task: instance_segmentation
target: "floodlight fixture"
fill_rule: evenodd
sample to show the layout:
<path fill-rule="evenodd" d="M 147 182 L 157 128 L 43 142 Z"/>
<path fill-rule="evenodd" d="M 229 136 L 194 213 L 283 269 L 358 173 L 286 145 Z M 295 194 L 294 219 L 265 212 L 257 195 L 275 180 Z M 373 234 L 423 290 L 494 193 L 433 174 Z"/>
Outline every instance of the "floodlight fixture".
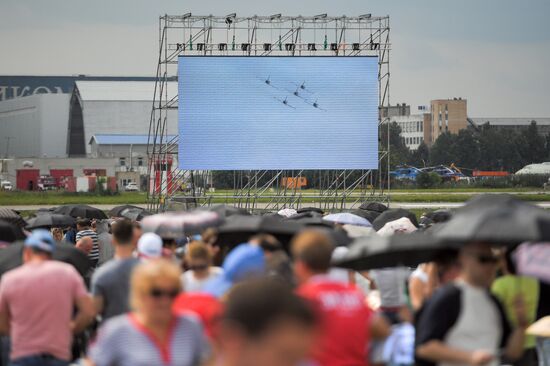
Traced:
<path fill-rule="evenodd" d="M 200 51 L 204 50 L 205 48 L 205 43 L 197 43 L 197 50 Z"/>
<path fill-rule="evenodd" d="M 236 13 L 232 13 L 228 15 L 227 15 L 225 19 L 225 23 L 229 26 L 233 23 L 235 18 L 236 18 Z"/>
<path fill-rule="evenodd" d="M 282 15 L 280 12 L 279 14 L 275 14 L 270 16 L 270 20 L 279 19 L 280 19 Z"/>
<path fill-rule="evenodd" d="M 323 14 L 315 15 L 314 18 L 314 20 L 325 18 L 327 17 L 327 14 L 325 13 Z"/>
<path fill-rule="evenodd" d="M 264 43 L 263 46 L 263 50 L 266 51 L 270 51 L 272 48 L 272 44 L 270 43 Z"/>
<path fill-rule="evenodd" d="M 359 51 L 360 49 L 360 43 L 353 43 L 352 45 L 352 49 L 355 51 Z"/>
<path fill-rule="evenodd" d="M 368 19 L 372 17 L 372 14 L 370 13 L 366 13 L 368 14 L 359 15 L 359 17 L 357 18 L 362 19 Z"/>
<path fill-rule="evenodd" d="M 227 50 L 227 43 L 219 43 L 218 47 L 219 51 L 223 51 Z"/>
<path fill-rule="evenodd" d="M 250 48 L 250 43 L 242 43 L 241 46 L 241 50 L 244 51 L 248 51 Z"/>
<path fill-rule="evenodd" d="M 294 51 L 296 47 L 296 44 L 294 43 L 286 43 L 285 45 L 285 49 L 288 51 Z"/>
<path fill-rule="evenodd" d="M 316 44 L 314 43 L 308 43 L 308 51 L 316 51 Z"/>
<path fill-rule="evenodd" d="M 183 17 L 180 18 L 184 19 L 188 18 L 192 16 L 193 15 L 189 12 L 190 13 L 187 13 L 181 16 Z"/>
<path fill-rule="evenodd" d="M 331 43 L 330 46 L 330 50 L 335 51 L 337 51 L 338 47 L 338 44 L 336 43 Z"/>

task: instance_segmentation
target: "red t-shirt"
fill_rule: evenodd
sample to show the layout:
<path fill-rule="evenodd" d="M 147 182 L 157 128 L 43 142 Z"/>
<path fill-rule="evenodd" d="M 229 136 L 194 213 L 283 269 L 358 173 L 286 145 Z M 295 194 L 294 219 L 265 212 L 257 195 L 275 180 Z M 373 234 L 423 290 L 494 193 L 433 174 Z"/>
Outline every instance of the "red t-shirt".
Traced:
<path fill-rule="evenodd" d="M 369 322 L 373 311 L 366 305 L 364 295 L 354 286 L 332 280 L 323 276 L 317 276 L 298 288 L 298 293 L 305 298 L 313 302 L 321 321 L 319 338 L 313 348 L 311 357 L 322 366 L 343 366 L 368 365 Z"/>
<path fill-rule="evenodd" d="M 209 338 L 214 338 L 216 334 L 216 327 L 219 319 L 223 312 L 223 305 L 217 298 L 209 294 L 196 292 L 194 293 L 183 293 L 179 295 L 174 302 L 172 309 L 175 314 L 180 315 L 191 312 L 196 314 L 202 321 L 206 333 Z"/>

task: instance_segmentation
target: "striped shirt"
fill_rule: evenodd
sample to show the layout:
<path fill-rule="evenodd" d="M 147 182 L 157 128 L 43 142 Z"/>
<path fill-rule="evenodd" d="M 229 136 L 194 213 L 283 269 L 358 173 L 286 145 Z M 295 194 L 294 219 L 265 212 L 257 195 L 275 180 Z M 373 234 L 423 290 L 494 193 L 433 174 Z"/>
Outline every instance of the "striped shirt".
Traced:
<path fill-rule="evenodd" d="M 175 317 L 170 329 L 170 333 L 167 344 L 162 344 L 137 320 L 133 314 L 129 313 L 112 318 L 105 323 L 100 329 L 95 342 L 90 346 L 89 355 L 96 366 L 150 366 L 154 365 L 177 366 L 184 366 L 199 365 L 208 357 L 209 348 L 200 323 L 198 319 L 189 315 Z"/>
<path fill-rule="evenodd" d="M 98 237 L 96 232 L 92 230 L 88 229 L 87 229 L 79 231 L 76 235 L 76 242 L 78 242 L 81 238 L 86 237 L 91 237 L 93 241 L 93 246 L 91 251 L 88 256 L 90 260 L 97 262 L 99 259 L 99 252 Z"/>

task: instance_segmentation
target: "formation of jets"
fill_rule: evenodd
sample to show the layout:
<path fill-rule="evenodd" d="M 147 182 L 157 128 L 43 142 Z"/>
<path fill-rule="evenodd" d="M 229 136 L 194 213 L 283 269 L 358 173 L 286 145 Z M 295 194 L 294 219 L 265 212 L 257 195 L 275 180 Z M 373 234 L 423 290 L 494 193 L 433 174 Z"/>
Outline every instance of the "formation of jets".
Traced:
<path fill-rule="evenodd" d="M 291 83 L 297 87 L 294 89 L 281 88 L 272 84 L 270 75 L 266 78 L 259 78 L 264 84 L 275 89 L 289 93 L 296 97 L 300 99 L 305 103 L 313 107 L 313 108 L 325 111 L 319 104 L 317 98 L 313 102 L 311 98 L 315 93 L 306 87 L 305 80 L 301 83 Z M 285 106 L 296 110 L 296 107 L 290 104 L 288 100 L 288 95 L 284 99 L 276 97 L 272 97 L 281 103 Z"/>

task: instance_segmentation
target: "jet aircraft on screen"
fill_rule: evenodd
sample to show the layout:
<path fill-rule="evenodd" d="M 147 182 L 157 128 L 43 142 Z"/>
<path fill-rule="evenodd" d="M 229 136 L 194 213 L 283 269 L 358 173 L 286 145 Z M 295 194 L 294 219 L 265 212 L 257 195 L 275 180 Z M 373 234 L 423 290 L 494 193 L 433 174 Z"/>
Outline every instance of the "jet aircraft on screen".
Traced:
<path fill-rule="evenodd" d="M 285 99 L 279 99 L 281 98 L 274 97 L 274 99 L 278 100 L 280 102 L 284 105 L 291 108 L 296 109 L 294 106 L 290 105 L 287 99 L 289 98 L 287 97 L 283 98 Z"/>

